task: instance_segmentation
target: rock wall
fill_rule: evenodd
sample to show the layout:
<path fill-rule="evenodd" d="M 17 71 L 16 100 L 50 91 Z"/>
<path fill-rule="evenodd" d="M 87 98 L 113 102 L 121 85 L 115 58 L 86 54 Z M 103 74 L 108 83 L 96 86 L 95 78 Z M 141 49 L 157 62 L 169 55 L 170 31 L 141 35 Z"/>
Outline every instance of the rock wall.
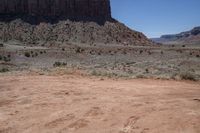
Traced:
<path fill-rule="evenodd" d="M 74 18 L 74 17 L 81 18 L 92 18 L 109 19 L 111 18 L 110 1 L 111 0 L 0 0 L 0 15 L 28 15 L 35 16 L 56 17 L 61 17 L 59 16 Z"/>

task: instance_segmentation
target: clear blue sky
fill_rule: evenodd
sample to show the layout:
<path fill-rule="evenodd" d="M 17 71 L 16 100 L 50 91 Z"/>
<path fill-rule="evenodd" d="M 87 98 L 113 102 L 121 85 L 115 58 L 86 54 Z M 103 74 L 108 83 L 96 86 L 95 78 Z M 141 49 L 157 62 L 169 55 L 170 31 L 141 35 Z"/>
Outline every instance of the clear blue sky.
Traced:
<path fill-rule="evenodd" d="M 135 30 L 143 32 L 147 37 L 159 37 L 160 35 L 174 33 L 178 33 L 186 30 L 190 30 L 192 28 L 196 26 L 200 26 L 200 0 L 111 0 L 112 16 L 116 19 L 125 24 L 129 27 Z"/>

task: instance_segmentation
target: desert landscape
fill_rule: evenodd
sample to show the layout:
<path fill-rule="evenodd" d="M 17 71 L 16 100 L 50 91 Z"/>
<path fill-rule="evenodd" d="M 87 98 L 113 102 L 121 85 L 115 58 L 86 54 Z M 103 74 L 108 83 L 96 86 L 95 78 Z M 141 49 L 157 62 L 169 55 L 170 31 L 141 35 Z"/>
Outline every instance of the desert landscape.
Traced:
<path fill-rule="evenodd" d="M 111 12 L 110 0 L 103 0 L 99 1 L 91 0 L 57 0 L 53 1 L 31 0 L 16 0 L 14 1 L 0 0 L 0 35 L 0 133 L 33 133 L 37 132 L 46 133 L 152 133 L 200 133 L 200 127 L 200 28 L 196 27 L 190 31 L 172 35 L 164 35 L 159 38 L 148 39 L 143 33 L 131 29 L 122 23 L 112 17 Z"/>

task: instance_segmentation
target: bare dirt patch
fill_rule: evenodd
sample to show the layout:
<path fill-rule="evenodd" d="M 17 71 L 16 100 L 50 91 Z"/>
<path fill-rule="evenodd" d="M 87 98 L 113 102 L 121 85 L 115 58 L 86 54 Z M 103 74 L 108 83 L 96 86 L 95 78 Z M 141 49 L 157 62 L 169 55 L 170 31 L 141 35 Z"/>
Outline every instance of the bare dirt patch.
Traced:
<path fill-rule="evenodd" d="M 131 80 L 117 79 L 101 79 L 92 77 L 73 75 L 56 76 L 36 75 L 26 75 L 28 74 L 19 76 L 5 75 L 0 76 L 0 132 L 20 132 L 43 132 L 88 133 L 153 133 L 157 132 L 168 133 L 186 132 L 191 133 L 200 133 L 200 104 L 199 100 L 200 96 L 200 82 L 184 81 L 155 80 L 147 79 L 135 79 Z"/>

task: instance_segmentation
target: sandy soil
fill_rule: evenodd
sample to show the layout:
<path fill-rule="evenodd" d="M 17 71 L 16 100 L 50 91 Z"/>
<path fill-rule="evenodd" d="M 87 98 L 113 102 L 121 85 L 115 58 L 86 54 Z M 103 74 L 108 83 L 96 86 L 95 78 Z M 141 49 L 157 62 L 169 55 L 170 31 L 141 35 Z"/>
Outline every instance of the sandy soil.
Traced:
<path fill-rule="evenodd" d="M 3 133 L 7 132 L 12 133 L 48 133 L 52 132 L 67 133 L 200 133 L 200 82 L 182 81 L 168 81 L 162 80 L 140 79 L 129 80 L 119 79 L 102 79 L 94 77 L 90 77 L 73 75 L 57 76 L 35 75 L 15 76 L 5 75 L 0 77 L 0 132 Z"/>

